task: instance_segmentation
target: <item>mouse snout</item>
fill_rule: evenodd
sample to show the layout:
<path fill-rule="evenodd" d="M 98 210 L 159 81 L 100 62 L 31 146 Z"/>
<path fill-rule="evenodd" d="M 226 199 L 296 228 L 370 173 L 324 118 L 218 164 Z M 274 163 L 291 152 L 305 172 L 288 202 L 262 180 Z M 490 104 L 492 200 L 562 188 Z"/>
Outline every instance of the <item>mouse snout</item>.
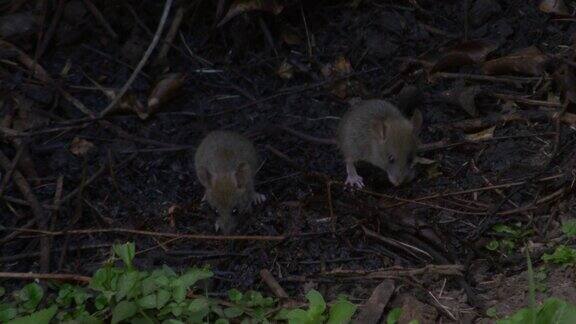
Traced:
<path fill-rule="evenodd" d="M 403 170 L 393 169 L 388 171 L 388 178 L 391 183 L 395 186 L 399 186 L 404 183 L 407 182 L 411 181 L 414 177 L 414 171 L 411 169 Z"/>

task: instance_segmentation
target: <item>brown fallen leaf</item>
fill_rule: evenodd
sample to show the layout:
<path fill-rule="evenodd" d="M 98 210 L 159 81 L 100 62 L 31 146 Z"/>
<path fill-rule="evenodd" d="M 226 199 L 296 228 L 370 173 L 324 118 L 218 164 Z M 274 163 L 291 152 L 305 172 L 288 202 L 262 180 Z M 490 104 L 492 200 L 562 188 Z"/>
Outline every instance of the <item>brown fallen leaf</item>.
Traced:
<path fill-rule="evenodd" d="M 283 11 L 284 7 L 283 5 L 274 0 L 236 0 L 230 7 L 226 14 L 218 24 L 217 27 L 220 27 L 236 16 L 242 13 L 252 11 L 261 11 L 270 12 L 276 15 Z"/>
<path fill-rule="evenodd" d="M 445 98 L 449 102 L 458 105 L 464 109 L 469 115 L 473 117 L 477 116 L 477 110 L 475 102 L 477 96 L 482 93 L 482 88 L 479 86 L 470 86 L 468 87 L 458 87 L 441 93 L 441 96 Z"/>
<path fill-rule="evenodd" d="M 545 66 L 549 59 L 543 52 L 536 47 L 532 46 L 532 47 L 525 48 L 506 56 L 485 62 L 482 68 L 483 73 L 489 75 L 518 74 L 536 76 L 543 74 Z"/>
<path fill-rule="evenodd" d="M 330 63 L 323 66 L 321 70 L 322 75 L 328 79 L 335 79 L 340 78 L 349 74 L 353 71 L 350 61 L 344 56 L 339 56 L 334 63 Z M 334 82 L 329 88 L 331 93 L 342 99 L 347 98 L 350 93 L 362 91 L 362 86 L 357 82 L 352 81 L 347 78 Z"/>
<path fill-rule="evenodd" d="M 149 96 L 147 104 L 148 106 L 148 115 L 152 114 L 157 111 L 159 107 L 174 98 L 182 87 L 186 79 L 187 75 L 184 73 L 180 73 L 170 73 L 162 77 L 156 84 L 152 90 Z"/>
<path fill-rule="evenodd" d="M 485 140 L 493 138 L 496 126 L 491 127 L 479 132 L 471 134 L 467 134 L 464 136 L 466 140 L 472 141 L 476 141 Z"/>
<path fill-rule="evenodd" d="M 279 67 L 276 72 L 280 78 L 285 79 L 290 79 L 294 76 L 293 75 L 294 70 L 292 65 L 285 60 L 284 60 Z"/>
<path fill-rule="evenodd" d="M 443 54 L 433 63 L 429 69 L 429 73 L 432 74 L 436 72 L 447 71 L 457 69 L 464 66 L 482 63 L 486 58 L 488 54 L 499 47 L 496 43 L 484 40 L 471 40 L 451 46 L 443 50 Z"/>
<path fill-rule="evenodd" d="M 297 45 L 301 44 L 302 40 L 301 39 L 297 34 L 292 27 L 286 26 L 281 30 L 281 35 L 280 37 L 282 41 L 288 45 Z"/>
<path fill-rule="evenodd" d="M 71 153 L 77 156 L 82 156 L 87 154 L 94 146 L 94 144 L 84 139 L 77 137 L 75 137 L 72 141 L 70 148 Z"/>
<path fill-rule="evenodd" d="M 569 16 L 570 14 L 569 10 L 567 6 L 564 1 L 565 0 L 542 0 L 539 5 L 539 9 L 543 12 L 551 14 L 559 15 L 564 16 Z"/>
<path fill-rule="evenodd" d="M 376 324 L 380 323 L 380 319 L 382 316 L 384 310 L 393 294 L 395 290 L 395 286 L 393 280 L 385 280 L 376 287 L 356 318 L 352 323 L 359 324 Z"/>
<path fill-rule="evenodd" d="M 148 118 L 149 115 L 142 103 L 138 99 L 134 93 L 126 93 L 121 99 L 114 110 L 120 111 L 131 112 L 137 113 L 138 117 L 144 120 Z M 111 101 L 116 97 L 118 90 L 106 89 L 104 91 L 105 95 L 109 97 Z"/>

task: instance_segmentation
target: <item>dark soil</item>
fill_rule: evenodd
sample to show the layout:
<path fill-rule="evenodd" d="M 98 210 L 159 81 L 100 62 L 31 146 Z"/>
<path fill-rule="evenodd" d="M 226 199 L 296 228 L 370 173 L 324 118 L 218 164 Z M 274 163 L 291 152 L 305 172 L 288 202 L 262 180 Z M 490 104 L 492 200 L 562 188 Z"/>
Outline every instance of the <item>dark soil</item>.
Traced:
<path fill-rule="evenodd" d="M 214 214 L 200 203 L 203 191 L 193 172 L 193 149 L 210 129 L 227 129 L 243 132 L 255 141 L 264 164 L 257 176 L 257 189 L 269 199 L 243 218 L 235 235 L 288 237 L 284 241 L 177 239 L 147 234 L 105 233 L 62 234 L 51 237 L 49 271 L 89 275 L 109 258 L 113 242 L 135 241 L 138 250 L 137 263 L 142 268 L 166 265 L 176 268 L 210 265 L 216 274 L 212 290 L 221 294 L 231 287 L 268 291 L 258 272 L 268 268 L 292 298 L 300 299 L 311 286 L 321 290 L 329 299 L 346 292 L 354 302 L 362 305 L 382 279 L 369 279 L 368 272 L 391 267 L 414 269 L 443 264 L 463 264 L 463 277 L 441 275 L 431 270 L 423 275 L 395 275 L 396 292 L 390 306 L 419 302 L 425 310 L 414 316 L 436 322 L 479 320 L 495 304 L 502 316 L 526 305 L 496 292 L 515 282 L 517 291 L 527 292 L 526 282 L 515 278 L 524 276 L 526 261 L 522 249 L 528 241 L 534 248 L 533 261 L 539 266 L 541 253 L 561 241 L 560 222 L 575 217 L 576 203 L 573 193 L 576 159 L 576 133 L 572 90 L 556 80 L 559 70 L 572 77 L 572 38 L 576 29 L 572 18 L 559 19 L 538 9 L 538 1 L 471 0 L 468 22 L 465 18 L 465 1 L 419 1 L 419 9 L 408 1 L 359 1 L 355 8 L 348 2 L 317 1 L 287 2 L 279 15 L 259 10 L 241 14 L 217 28 L 217 1 L 178 1 L 172 9 L 165 30 L 171 26 L 177 7 L 188 8 L 165 62 L 155 63 L 162 41 L 127 93 L 145 105 L 154 84 L 167 72 L 185 73 L 188 77 L 178 95 L 145 120 L 133 112 L 116 111 L 102 119 L 91 119 L 61 94 L 66 91 L 98 115 L 111 101 L 91 80 L 108 89 L 122 89 L 153 37 L 163 8 L 163 1 L 98 1 L 97 8 L 118 37 L 114 37 L 80 0 L 64 1 L 63 16 L 57 18 L 57 1 L 38 8 L 19 0 L 3 6 L 4 17 L 11 11 L 36 14 L 39 25 L 6 39 L 38 62 L 56 82 L 52 83 L 36 79 L 11 48 L 0 46 L 1 152 L 12 161 L 21 149 L 19 168 L 44 208 L 45 230 L 57 232 L 79 229 L 128 229 L 161 233 L 214 235 Z M 418 165 L 419 176 L 412 182 L 395 188 L 387 182 L 386 173 L 367 165 L 358 168 L 367 183 L 367 191 L 343 190 L 344 166 L 337 147 L 309 142 L 276 129 L 282 123 L 319 138 L 332 138 L 340 116 L 349 108 L 347 100 L 356 97 L 402 101 L 401 88 L 415 86 L 422 99 L 405 111 L 409 116 L 415 106 L 425 115 L 421 142 L 443 144 L 420 154 L 434 163 Z M 15 174 L 5 186 L 0 207 L 1 272 L 40 272 L 40 234 L 19 231 L 15 228 L 38 229 L 29 202 L 15 183 Z M 484 60 L 496 59 L 532 46 L 555 57 L 536 74 L 508 74 L 488 80 L 464 80 L 466 74 L 482 76 L 482 62 L 463 64 L 451 58 L 435 78 L 427 63 L 434 64 L 445 48 L 459 45 L 464 39 L 488 41 L 498 47 Z M 515 239 L 511 250 L 488 251 L 486 245 L 507 235 L 493 230 L 495 223 L 518 227 L 530 234 Z M 559 287 L 574 290 L 573 270 L 554 270 L 548 293 L 576 302 L 575 294 L 558 292 Z M 475 101 L 477 116 L 472 116 L 447 95 L 472 86 L 481 87 Z M 94 145 L 85 155 L 73 154 L 80 138 Z M 284 61 L 293 71 L 291 78 L 281 78 L 277 72 Z M 61 198 L 74 193 L 55 210 L 59 178 L 63 184 Z M 478 133 L 494 126 L 492 139 L 476 141 Z M 564 110 L 567 117 L 558 122 L 551 113 Z M 465 127 L 473 118 L 483 121 L 482 127 Z M 337 61 L 350 63 L 350 70 L 343 71 Z M 502 119 L 511 112 L 525 118 Z M 37 49 L 50 36 L 42 54 Z M 529 59 L 517 59 L 524 68 Z M 511 95 L 506 100 L 494 94 Z"/>

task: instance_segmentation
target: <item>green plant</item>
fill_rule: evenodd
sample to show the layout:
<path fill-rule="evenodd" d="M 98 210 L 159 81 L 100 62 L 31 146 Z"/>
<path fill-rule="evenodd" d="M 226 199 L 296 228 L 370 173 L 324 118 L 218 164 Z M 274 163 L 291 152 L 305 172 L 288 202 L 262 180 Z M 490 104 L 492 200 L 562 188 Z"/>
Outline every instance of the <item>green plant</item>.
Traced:
<path fill-rule="evenodd" d="M 388 314 L 386 319 L 386 323 L 389 324 L 396 324 L 402 314 L 402 309 L 400 308 L 393 308 Z"/>
<path fill-rule="evenodd" d="M 576 264 L 576 250 L 572 248 L 568 247 L 564 245 L 559 245 L 561 246 L 556 247 L 555 251 L 551 254 L 544 254 L 541 259 L 546 262 L 550 262 L 552 263 L 565 265 L 568 264 Z"/>
<path fill-rule="evenodd" d="M 553 298 L 549 298 L 544 301 L 542 305 L 536 307 L 535 296 L 536 290 L 535 275 L 532 267 L 532 263 L 530 258 L 529 249 L 526 249 L 527 261 L 528 268 L 527 271 L 529 283 L 529 307 L 520 309 L 512 315 L 496 322 L 498 324 L 522 324 L 526 323 L 537 324 L 545 324 L 549 323 L 560 324 L 567 324 L 576 323 L 576 306 L 559 299 Z"/>
<path fill-rule="evenodd" d="M 576 219 L 572 219 L 567 221 L 562 224 L 562 230 L 566 236 L 571 237 L 571 238 L 576 237 Z"/>
<path fill-rule="evenodd" d="M 67 284 L 52 284 L 49 291 L 45 291 L 37 283 L 32 283 L 13 293 L 10 301 L 0 299 L 0 323 L 16 324 L 49 323 L 123 323 L 158 323 L 167 324 L 190 323 L 210 323 L 223 324 L 232 322 L 247 323 L 268 323 L 272 320 L 277 319 L 293 323 L 325 323 L 336 324 L 349 322 L 356 310 L 356 306 L 341 297 L 328 308 L 320 293 L 314 290 L 309 291 L 306 296 L 309 302 L 307 309 L 280 307 L 275 299 L 263 296 L 260 292 L 250 291 L 244 293 L 234 289 L 228 291 L 228 301 L 208 297 L 207 294 L 198 294 L 197 284 L 213 276 L 212 272 L 205 268 L 192 268 L 182 274 L 177 273 L 167 266 L 151 271 L 141 271 L 135 268 L 133 262 L 136 250 L 133 243 L 113 246 L 113 258 L 105 265 L 96 271 L 87 287 Z M 0 298 L 7 299 L 4 293 L 4 289 L 0 287 Z M 119 266 L 114 266 L 116 257 L 122 261 Z M 39 309 L 42 304 L 49 306 Z"/>
<path fill-rule="evenodd" d="M 524 238 L 531 235 L 532 231 L 523 229 L 521 223 L 517 223 L 511 225 L 497 224 L 492 227 L 493 231 L 504 237 L 502 238 L 490 241 L 486 246 L 487 249 L 493 251 L 499 251 L 500 253 L 507 254 L 513 251 Z"/>

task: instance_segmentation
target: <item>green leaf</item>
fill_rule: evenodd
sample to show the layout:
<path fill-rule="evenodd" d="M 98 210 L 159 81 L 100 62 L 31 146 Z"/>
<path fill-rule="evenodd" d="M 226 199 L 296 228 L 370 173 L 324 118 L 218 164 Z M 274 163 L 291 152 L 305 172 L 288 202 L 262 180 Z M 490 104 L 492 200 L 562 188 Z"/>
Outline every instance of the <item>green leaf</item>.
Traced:
<path fill-rule="evenodd" d="M 514 235 L 518 234 L 518 230 L 515 229 L 507 225 L 501 224 L 497 224 L 493 226 L 493 230 L 499 233 L 505 233 L 509 234 Z"/>
<path fill-rule="evenodd" d="M 52 319 L 56 313 L 58 309 L 56 305 L 54 305 L 49 308 L 38 311 L 31 314 L 23 317 L 17 318 L 8 322 L 8 324 L 49 324 Z"/>
<path fill-rule="evenodd" d="M 206 279 L 212 277 L 213 275 L 212 271 L 205 269 L 195 268 L 188 271 L 183 275 L 179 278 L 182 284 L 187 288 L 191 287 L 193 285 L 200 280 Z"/>
<path fill-rule="evenodd" d="M 537 323 L 576 323 L 576 306 L 555 298 L 550 298 L 545 301 L 540 310 L 537 316 Z"/>
<path fill-rule="evenodd" d="M 244 312 L 241 308 L 237 307 L 230 307 L 224 309 L 224 313 L 227 318 L 232 319 L 230 318 L 235 318 L 240 316 L 245 313 Z"/>
<path fill-rule="evenodd" d="M 323 297 L 322 296 L 319 292 L 313 289 L 311 289 L 306 295 L 306 297 L 310 303 L 309 308 L 309 312 L 312 317 L 317 317 L 315 316 L 320 315 L 325 311 L 326 307 L 326 304 Z"/>
<path fill-rule="evenodd" d="M 496 321 L 497 324 L 515 324 L 530 323 L 531 314 L 531 310 L 527 308 L 522 308 L 524 309 L 521 309 L 511 316 L 507 318 L 500 320 Z"/>
<path fill-rule="evenodd" d="M 35 310 L 38 305 L 41 301 L 44 294 L 43 289 L 38 284 L 34 283 L 30 283 L 22 289 L 15 294 L 15 298 L 21 303 L 22 307 L 28 310 Z"/>
<path fill-rule="evenodd" d="M 388 314 L 386 319 L 386 323 L 389 324 L 396 324 L 401 316 L 402 314 L 402 309 L 397 307 L 398 308 L 393 308 Z"/>
<path fill-rule="evenodd" d="M 129 271 L 119 277 L 118 284 L 118 290 L 116 294 L 116 301 L 121 301 L 124 297 L 128 296 L 135 287 L 139 280 L 139 273 L 136 271 Z"/>
<path fill-rule="evenodd" d="M 138 311 L 138 306 L 133 302 L 125 301 L 125 300 L 120 302 L 116 305 L 112 311 L 112 324 L 119 323 L 119 322 L 130 318 L 134 316 Z"/>
<path fill-rule="evenodd" d="M 229 321 L 227 319 L 219 318 L 221 319 L 217 319 L 214 323 L 215 324 L 229 324 Z"/>
<path fill-rule="evenodd" d="M 494 318 L 498 316 L 498 313 L 496 308 L 495 307 L 491 307 L 486 310 L 486 314 L 489 318 L 490 317 Z"/>
<path fill-rule="evenodd" d="M 127 268 L 131 269 L 132 267 L 132 263 L 135 256 L 135 244 L 130 242 L 129 243 L 121 244 L 122 245 L 116 244 L 113 247 L 113 249 L 114 253 L 122 259 Z"/>
<path fill-rule="evenodd" d="M 0 304 L 0 323 L 4 323 L 14 318 L 18 315 L 17 309 L 7 304 Z"/>
<path fill-rule="evenodd" d="M 356 311 L 356 305 L 353 304 L 345 300 L 340 300 L 332 305 L 330 309 L 329 314 L 328 324 L 342 324 L 349 323 L 352 317 Z"/>
<path fill-rule="evenodd" d="M 228 291 L 228 296 L 230 301 L 237 303 L 241 301 L 243 296 L 243 294 L 239 291 L 235 289 L 232 289 Z"/>
<path fill-rule="evenodd" d="M 109 305 L 109 301 L 104 294 L 100 294 L 95 298 L 94 303 L 96 309 L 101 310 L 105 308 Z"/>
<path fill-rule="evenodd" d="M 93 276 L 90 281 L 89 287 L 94 290 L 99 291 L 111 290 L 111 282 L 115 275 L 113 268 L 108 267 L 104 267 L 97 270 Z"/>
<path fill-rule="evenodd" d="M 562 231 L 568 236 L 572 238 L 575 237 L 576 237 L 576 219 L 571 219 L 563 223 L 562 227 Z"/>
<path fill-rule="evenodd" d="M 2 297 L 5 293 L 5 288 L 1 286 L 0 287 L 0 297 Z"/>
<path fill-rule="evenodd" d="M 163 320 L 162 324 L 185 324 L 184 322 L 177 320 L 173 319 L 169 319 L 164 321 Z"/>
<path fill-rule="evenodd" d="M 286 319 L 287 319 L 289 324 L 314 324 L 310 319 L 308 314 L 309 313 L 301 309 L 293 309 L 295 310 L 288 311 L 286 315 Z"/>
<path fill-rule="evenodd" d="M 499 244 L 498 240 L 491 240 L 486 246 L 487 249 L 491 251 L 494 251 L 498 249 L 499 245 Z"/>
<path fill-rule="evenodd" d="M 576 250 L 573 249 L 564 245 L 559 245 L 556 249 L 553 254 L 545 254 L 542 256 L 542 260 L 548 262 L 559 264 L 572 264 L 576 263 Z"/>
<path fill-rule="evenodd" d="M 179 279 L 172 281 L 172 288 L 173 288 L 172 293 L 173 299 L 177 302 L 183 302 L 186 296 L 187 287 L 184 287 L 181 283 Z"/>
<path fill-rule="evenodd" d="M 156 296 L 156 305 L 157 309 L 160 309 L 170 300 L 171 294 L 168 290 L 164 289 L 157 291 Z"/>
<path fill-rule="evenodd" d="M 209 303 L 207 299 L 202 297 L 200 297 L 191 301 L 189 305 L 188 306 L 188 310 L 191 312 L 205 312 L 210 309 L 209 308 Z"/>
<path fill-rule="evenodd" d="M 155 294 L 150 294 L 152 295 L 145 296 L 141 298 L 137 301 L 138 306 L 143 309 L 149 309 L 156 308 L 157 306 L 157 299 Z"/>
<path fill-rule="evenodd" d="M 145 317 L 135 317 L 129 322 L 132 324 L 154 324 L 155 322 L 149 318 Z"/>

